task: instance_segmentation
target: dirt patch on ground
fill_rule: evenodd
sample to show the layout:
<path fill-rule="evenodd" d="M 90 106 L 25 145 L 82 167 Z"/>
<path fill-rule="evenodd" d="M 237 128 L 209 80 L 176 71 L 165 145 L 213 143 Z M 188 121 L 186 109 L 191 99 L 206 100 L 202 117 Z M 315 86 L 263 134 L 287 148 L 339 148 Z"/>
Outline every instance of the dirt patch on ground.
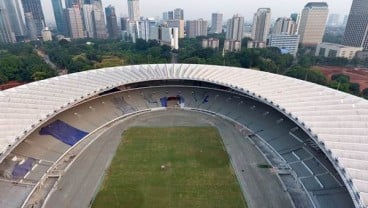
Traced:
<path fill-rule="evenodd" d="M 346 75 L 350 77 L 350 82 L 354 83 L 358 83 L 360 86 L 360 90 L 362 90 L 366 88 L 368 88 L 368 68 L 355 68 L 345 67 L 325 66 L 319 66 L 315 68 L 320 69 L 325 76 L 326 76 L 330 81 L 333 74 L 342 74 Z"/>
<path fill-rule="evenodd" d="M 25 84 L 25 83 L 20 82 L 16 81 L 9 81 L 8 83 L 0 85 L 0 91 L 3 90 L 9 89 L 15 87 Z"/>

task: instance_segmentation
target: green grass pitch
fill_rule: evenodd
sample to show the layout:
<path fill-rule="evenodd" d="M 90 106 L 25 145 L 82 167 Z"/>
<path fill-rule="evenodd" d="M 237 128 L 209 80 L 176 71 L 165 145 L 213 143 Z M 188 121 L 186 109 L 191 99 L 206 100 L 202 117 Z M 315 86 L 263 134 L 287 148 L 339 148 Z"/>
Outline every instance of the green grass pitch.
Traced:
<path fill-rule="evenodd" d="M 198 207 L 202 208 L 247 207 L 227 154 L 217 129 L 210 127 L 186 127 L 164 128 L 154 128 L 134 127 L 125 132 L 112 163 L 107 172 L 102 186 L 93 203 L 93 208 L 144 208 L 148 207 L 167 208 L 181 208 Z"/>

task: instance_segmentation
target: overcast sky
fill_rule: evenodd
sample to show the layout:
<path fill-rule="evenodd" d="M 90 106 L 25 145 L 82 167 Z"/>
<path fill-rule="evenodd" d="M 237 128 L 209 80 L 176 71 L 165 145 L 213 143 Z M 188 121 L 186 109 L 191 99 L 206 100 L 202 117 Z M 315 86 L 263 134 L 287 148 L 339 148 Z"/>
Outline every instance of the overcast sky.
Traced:
<path fill-rule="evenodd" d="M 175 9 L 173 8 L 180 8 L 184 9 L 185 20 L 192 19 L 203 18 L 207 20 L 211 20 L 211 13 L 216 12 L 224 13 L 224 18 L 225 20 L 229 18 L 234 14 L 240 14 L 245 17 L 246 21 L 251 21 L 253 15 L 259 7 L 267 7 L 271 8 L 271 13 L 272 19 L 283 16 L 288 16 L 293 12 L 300 12 L 306 3 L 314 0 L 140 0 L 141 15 L 147 17 L 162 17 L 162 12 Z M 352 0 L 325 0 L 329 5 L 330 13 L 337 13 L 343 15 L 348 14 L 351 6 Z M 127 16 L 127 0 L 102 0 L 104 7 L 108 6 L 110 4 L 116 7 L 117 16 Z M 47 22 L 54 22 L 53 12 L 52 11 L 51 0 L 41 0 L 45 14 Z"/>

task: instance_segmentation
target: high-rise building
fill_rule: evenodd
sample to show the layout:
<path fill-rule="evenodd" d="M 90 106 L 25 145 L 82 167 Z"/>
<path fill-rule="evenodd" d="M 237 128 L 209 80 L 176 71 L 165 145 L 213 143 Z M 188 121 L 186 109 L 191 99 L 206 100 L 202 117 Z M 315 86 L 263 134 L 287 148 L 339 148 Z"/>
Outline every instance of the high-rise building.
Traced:
<path fill-rule="evenodd" d="M 187 21 L 186 24 L 186 31 L 187 37 L 192 38 L 194 38 L 198 36 L 207 36 L 207 34 L 208 22 L 202 19 L 197 19 L 199 20 L 195 20 Z"/>
<path fill-rule="evenodd" d="M 348 17 L 350 16 L 346 15 L 345 15 L 343 20 L 342 25 L 345 26 L 347 25 Z"/>
<path fill-rule="evenodd" d="M 286 34 L 291 35 L 295 34 L 296 30 L 296 24 L 291 18 L 287 18 L 283 17 L 285 18 L 278 18 L 275 23 L 274 25 L 272 34 Z"/>
<path fill-rule="evenodd" d="M 101 0 L 91 0 L 92 5 L 94 6 L 93 9 L 92 15 L 93 19 L 94 35 L 95 35 L 94 38 L 99 38 L 103 39 L 107 38 L 107 34 L 106 27 L 104 10 L 103 9 Z"/>
<path fill-rule="evenodd" d="M 171 11 L 166 12 L 168 13 L 168 20 L 173 20 L 174 18 L 174 13 L 175 12 Z"/>
<path fill-rule="evenodd" d="M 90 1 L 92 0 L 65 0 L 65 4 L 66 8 L 71 8 L 75 5 L 78 5 L 80 9 L 81 7 L 82 9 L 83 4 L 85 3 L 90 4 Z"/>
<path fill-rule="evenodd" d="M 25 18 L 26 25 L 27 35 L 30 40 L 37 40 L 37 27 L 35 21 L 31 12 L 27 12 L 24 14 Z"/>
<path fill-rule="evenodd" d="M 292 13 L 290 16 L 290 17 L 294 22 L 298 22 L 298 19 L 300 19 L 299 15 L 300 16 L 298 13 Z"/>
<path fill-rule="evenodd" d="M 40 0 L 21 0 L 23 7 L 24 14 L 25 13 L 32 13 L 33 19 L 35 23 L 36 27 L 37 36 L 41 36 L 41 33 L 45 26 L 45 20 L 43 12 L 42 7 Z"/>
<path fill-rule="evenodd" d="M 328 18 L 328 20 L 327 25 L 330 26 L 338 26 L 339 24 L 340 15 L 338 14 L 330 14 Z"/>
<path fill-rule="evenodd" d="M 139 34 L 138 38 L 139 38 L 143 39 L 147 41 L 150 40 L 151 34 L 151 30 L 152 26 L 156 26 L 157 24 L 156 20 L 153 18 L 145 18 L 147 19 L 141 20 L 139 22 Z"/>
<path fill-rule="evenodd" d="M 175 27 L 178 28 L 179 36 L 179 38 L 184 38 L 185 36 L 184 20 L 178 19 L 174 20 L 170 20 L 166 21 L 168 27 L 173 27 L 171 28 Z"/>
<path fill-rule="evenodd" d="M 272 9 L 266 8 L 259 8 L 255 14 L 254 14 L 252 30 L 252 36 L 251 36 L 254 42 L 264 42 L 264 44 L 267 40 L 267 36 L 269 35 L 270 26 L 271 10 Z"/>
<path fill-rule="evenodd" d="M 325 30 L 326 23 L 329 11 L 327 3 L 323 2 L 311 2 L 307 3 L 302 12 L 299 28 L 300 42 L 301 44 L 306 45 L 315 46 L 322 42 L 322 40 Z"/>
<path fill-rule="evenodd" d="M 358 47 L 363 47 L 364 49 L 368 49 L 368 0 L 353 0 L 349 15 L 346 26 L 343 43 L 344 45 Z"/>
<path fill-rule="evenodd" d="M 168 12 L 163 12 L 162 14 L 162 18 L 164 21 L 169 20 Z"/>
<path fill-rule="evenodd" d="M 64 15 L 62 4 L 61 0 L 52 0 L 52 4 L 54 13 L 55 20 L 58 32 L 63 35 L 67 35 L 68 33 L 66 22 L 66 19 Z"/>
<path fill-rule="evenodd" d="M 109 6 L 105 8 L 106 20 L 107 30 L 109 37 L 110 38 L 115 39 L 120 37 L 120 34 L 117 22 L 117 19 L 115 11 L 115 7 L 114 7 L 110 5 Z"/>
<path fill-rule="evenodd" d="M 86 37 L 93 38 L 95 37 L 94 23 L 93 16 L 94 5 L 90 4 L 84 4 L 82 8 L 82 12 L 84 27 L 86 33 Z"/>
<path fill-rule="evenodd" d="M 104 13 L 102 9 L 102 5 L 100 0 L 91 0 L 89 4 L 84 4 L 82 9 L 84 26 L 86 32 L 86 36 L 92 38 L 100 38 L 102 39 L 107 38 L 107 33 L 106 28 L 105 17 Z"/>
<path fill-rule="evenodd" d="M 7 10 L 3 9 L 5 8 L 0 7 L 0 43 L 15 43 L 16 41 L 14 33 L 12 30 L 9 19 L 8 18 Z"/>
<path fill-rule="evenodd" d="M 271 34 L 269 37 L 268 46 L 271 47 L 276 47 L 280 49 L 283 54 L 287 53 L 296 56 L 299 44 L 299 35 L 279 34 Z"/>
<path fill-rule="evenodd" d="M 75 5 L 71 8 L 66 8 L 65 10 L 68 28 L 70 33 L 71 38 L 76 39 L 85 37 L 84 32 L 84 28 L 83 21 L 82 17 L 81 10 L 78 5 Z"/>
<path fill-rule="evenodd" d="M 140 13 L 139 0 L 128 0 L 128 9 L 129 19 L 132 21 L 138 21 L 140 18 Z"/>
<path fill-rule="evenodd" d="M 223 14 L 219 13 L 212 13 L 212 17 L 210 33 L 215 33 L 217 34 L 222 33 L 222 26 L 223 18 Z"/>
<path fill-rule="evenodd" d="M 160 42 L 162 45 L 166 45 L 171 47 L 173 49 L 179 49 L 178 32 L 178 28 L 162 27 L 160 29 L 160 33 L 159 38 L 160 36 Z"/>
<path fill-rule="evenodd" d="M 180 8 L 176 8 L 174 11 L 174 18 L 172 19 L 179 20 L 184 20 L 184 10 Z"/>
<path fill-rule="evenodd" d="M 129 18 L 127 17 L 121 17 L 120 20 L 120 27 L 121 31 L 127 31 L 129 22 Z"/>
<path fill-rule="evenodd" d="M 235 15 L 228 21 L 227 26 L 226 39 L 229 40 L 241 41 L 243 37 L 244 23 L 244 17 L 237 15 Z"/>
<path fill-rule="evenodd" d="M 22 17 L 21 11 L 19 6 L 19 2 L 16 0 L 1 0 L 0 3 L 0 7 L 7 10 L 8 19 L 13 32 L 17 40 L 23 40 L 25 35 L 26 35 L 26 31 L 24 23 Z"/>

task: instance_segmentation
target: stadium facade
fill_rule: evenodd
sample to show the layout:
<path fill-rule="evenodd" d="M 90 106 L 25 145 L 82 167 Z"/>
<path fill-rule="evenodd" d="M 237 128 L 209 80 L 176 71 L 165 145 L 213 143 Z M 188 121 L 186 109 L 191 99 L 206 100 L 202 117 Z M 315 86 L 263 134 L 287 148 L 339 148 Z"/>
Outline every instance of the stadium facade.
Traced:
<path fill-rule="evenodd" d="M 50 123 L 53 118 L 62 113 L 92 99 L 96 99 L 103 94 L 117 88 L 121 89 L 125 86 L 156 81 L 190 81 L 206 83 L 224 88 L 223 90 L 243 96 L 274 110 L 288 118 L 308 135 L 332 165 L 342 181 L 341 186 L 345 186 L 355 207 L 367 207 L 368 199 L 368 101 L 339 91 L 311 83 L 279 75 L 247 69 L 219 66 L 175 64 L 162 64 L 160 65 L 142 65 L 106 68 L 67 75 L 36 82 L 0 92 L 0 162 L 4 163 L 5 159 L 28 137 L 38 129 Z M 320 183 L 319 176 L 309 169 L 316 181 Z M 74 130 L 80 135 L 84 136 L 86 132 Z M 58 123 L 63 128 L 70 128 L 64 123 Z M 207 102 L 209 94 L 205 96 L 203 103 Z M 267 116 L 269 112 L 267 111 L 262 115 Z M 251 109 L 256 107 L 251 105 Z M 316 207 L 320 206 L 312 204 Z"/>

